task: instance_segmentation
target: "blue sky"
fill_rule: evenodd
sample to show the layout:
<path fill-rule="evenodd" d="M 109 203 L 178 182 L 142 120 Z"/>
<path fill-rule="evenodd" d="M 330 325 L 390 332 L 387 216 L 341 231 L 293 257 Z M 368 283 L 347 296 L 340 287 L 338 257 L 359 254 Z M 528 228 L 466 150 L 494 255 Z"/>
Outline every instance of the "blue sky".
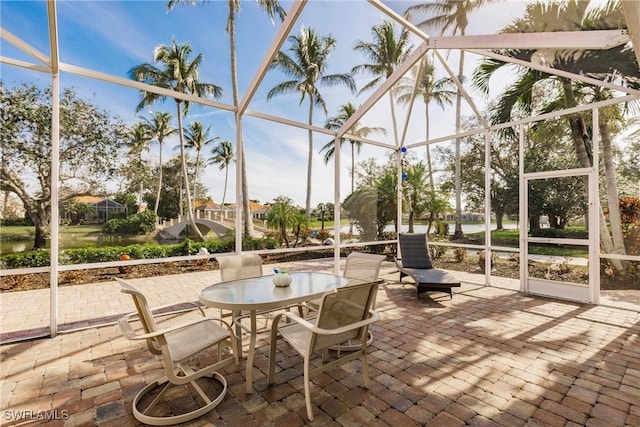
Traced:
<path fill-rule="evenodd" d="M 124 78 L 131 67 L 151 60 L 154 46 L 171 43 L 174 37 L 180 43 L 189 42 L 195 53 L 203 53 L 204 59 L 200 72 L 201 81 L 214 83 L 224 88 L 223 103 L 232 104 L 229 58 L 229 40 L 225 32 L 227 1 L 212 1 L 198 7 L 182 5 L 167 13 L 165 1 L 59 1 L 57 13 L 60 30 L 60 61 Z M 304 205 L 306 180 L 307 131 L 250 117 L 245 117 L 243 129 L 247 151 L 250 197 L 267 203 L 280 194 L 290 196 L 298 205 Z M 370 40 L 371 26 L 382 22 L 382 13 L 364 1 L 311 0 L 291 31 L 299 33 L 301 26 L 312 27 L 321 35 L 331 34 L 338 42 L 330 60 L 328 73 L 343 73 L 367 60 L 351 49 L 358 40 Z M 252 1 L 245 1 L 237 21 L 238 66 L 240 97 L 244 93 L 275 36 L 279 23 L 272 25 L 264 12 Z M 46 1 L 6 1 L 0 2 L 0 16 L 2 27 L 49 56 Z M 127 123 L 135 122 L 138 91 L 91 79 L 63 73 L 60 80 L 63 87 L 74 87 L 80 96 L 119 116 Z M 299 95 L 282 96 L 267 103 L 266 92 L 285 78 L 277 72 L 269 72 L 248 109 L 303 122 L 307 121 L 307 103 L 299 105 Z M 504 1 L 473 14 L 467 34 L 492 33 L 523 13 L 525 3 L 521 1 Z M 319 150 L 330 139 L 326 135 L 314 134 L 314 164 L 312 204 L 333 200 L 333 166 L 323 164 Z M 212 127 L 213 136 L 235 141 L 233 115 L 227 112 L 193 106 L 186 121 L 199 120 Z M 25 81 L 33 81 L 44 86 L 49 83 L 49 76 L 3 64 L 0 69 L 4 84 L 10 86 Z M 329 116 L 336 114 L 340 105 L 349 101 L 358 106 L 366 100 L 366 96 L 357 97 L 342 88 L 320 88 L 327 103 Z M 208 167 L 202 178 L 209 188 L 209 194 L 217 203 L 221 200 L 224 174 L 215 167 Z M 451 112 L 432 111 L 432 134 L 451 134 L 453 123 Z M 391 128 L 385 103 L 380 103 L 362 121 L 363 125 Z M 412 114 L 407 142 L 422 139 L 424 126 L 420 121 L 424 113 Z M 33 59 L 2 40 L 2 56 L 33 62 Z M 349 151 L 345 145 L 342 152 L 344 178 L 341 187 L 341 199 L 348 194 Z M 357 160 L 375 156 L 384 159 L 386 149 L 364 147 Z M 233 182 L 235 172 L 231 167 L 226 202 L 235 200 Z M 152 110 L 175 112 L 174 102 L 168 101 L 153 106 Z M 327 119 L 319 109 L 314 111 L 314 125 L 322 127 Z M 402 13 L 411 2 L 387 2 L 388 6 Z M 176 154 L 172 147 L 177 140 L 164 149 L 164 160 Z M 367 76 L 358 76 L 357 81 L 359 88 L 368 81 Z M 456 57 L 452 53 L 450 67 L 457 69 Z M 472 56 L 466 62 L 470 68 L 478 60 Z M 283 2 L 285 9 L 289 9 L 291 2 Z M 151 160 L 158 159 L 155 148 Z"/>

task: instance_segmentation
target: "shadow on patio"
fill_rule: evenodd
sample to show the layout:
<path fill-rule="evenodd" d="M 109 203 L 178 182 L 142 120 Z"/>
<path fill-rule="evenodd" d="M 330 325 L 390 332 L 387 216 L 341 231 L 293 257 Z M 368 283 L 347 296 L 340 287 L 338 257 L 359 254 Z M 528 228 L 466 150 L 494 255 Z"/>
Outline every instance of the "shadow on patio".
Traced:
<path fill-rule="evenodd" d="M 399 285 L 391 267 L 382 270 L 386 282 L 378 292 L 377 309 L 384 317 L 372 328 L 375 339 L 369 351 L 370 390 L 362 389 L 358 361 L 316 376 L 311 389 L 316 425 L 391 425 L 396 426 L 529 425 L 640 425 L 640 313 L 529 296 L 509 290 L 465 284 L 455 291 L 453 300 L 438 294 L 416 300 L 415 287 Z M 159 360 L 143 347 L 127 341 L 116 327 L 110 324 L 39 340 L 2 345 L 2 381 L 1 396 L 3 425 L 43 425 L 47 418 L 59 418 L 49 425 L 126 426 L 140 425 L 131 414 L 131 402 L 137 390 L 163 374 Z M 267 387 L 266 374 L 268 353 L 267 336 L 260 336 L 254 371 L 255 394 L 245 394 L 244 361 L 223 371 L 230 387 L 225 400 L 213 411 L 188 425 L 260 426 L 265 425 L 294 426 L 306 424 L 301 360 L 283 344 L 278 354 L 276 385 Z M 127 299 L 123 310 L 134 310 Z M 115 293 L 104 298 L 119 298 Z"/>

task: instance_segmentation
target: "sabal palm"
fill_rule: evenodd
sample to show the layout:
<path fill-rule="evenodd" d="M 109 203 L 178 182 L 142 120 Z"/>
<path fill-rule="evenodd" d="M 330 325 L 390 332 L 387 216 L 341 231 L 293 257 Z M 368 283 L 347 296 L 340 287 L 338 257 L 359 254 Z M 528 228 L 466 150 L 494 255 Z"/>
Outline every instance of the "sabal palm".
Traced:
<path fill-rule="evenodd" d="M 357 108 L 349 102 L 341 106 L 337 115 L 329 118 L 324 127 L 330 130 L 339 130 L 344 124 L 355 112 Z M 341 138 L 340 143 L 341 147 L 344 142 L 349 142 L 351 146 L 351 192 L 354 192 L 355 166 L 355 151 L 360 152 L 362 142 L 356 139 L 345 138 Z M 349 134 L 358 137 L 365 138 L 372 133 L 379 132 L 386 135 L 386 129 L 379 127 L 370 127 L 360 126 L 357 121 L 349 130 Z M 334 157 L 336 146 L 334 138 L 321 148 L 320 152 L 324 152 L 324 163 L 326 164 Z"/>
<path fill-rule="evenodd" d="M 222 140 L 216 147 L 212 149 L 212 157 L 209 157 L 208 164 L 218 165 L 219 170 L 225 170 L 225 176 L 222 201 L 220 207 L 220 220 L 222 223 L 223 215 L 223 209 L 225 201 L 228 179 L 228 169 L 235 156 L 232 143 L 226 140 Z"/>
<path fill-rule="evenodd" d="M 236 40 L 236 14 L 240 14 L 241 4 L 240 0 L 228 0 L 228 17 L 226 27 L 226 31 L 229 35 L 230 43 L 230 56 L 232 87 L 233 105 L 239 106 L 239 95 L 237 79 Z M 252 226 L 248 190 L 247 173 L 245 157 L 246 157 L 243 140 L 236 141 L 242 152 L 241 167 L 241 188 L 244 224 L 244 233 L 245 237 L 251 237 Z M 256 0 L 257 5 L 265 11 L 273 23 L 276 14 L 282 21 L 286 15 L 285 11 L 277 0 Z M 172 9 L 175 5 L 183 3 L 192 4 L 202 4 L 205 0 L 169 0 L 168 5 L 168 9 Z M 236 124 L 239 125 L 239 117 L 236 117 Z"/>
<path fill-rule="evenodd" d="M 205 147 L 220 138 L 216 137 L 209 138 L 211 126 L 204 128 L 202 122 L 198 121 L 195 121 L 190 123 L 189 127 L 185 131 L 185 148 L 195 150 L 196 152 L 195 170 L 193 179 L 194 199 L 197 203 L 197 189 L 196 187 L 198 174 L 198 170 L 200 163 L 200 154 Z"/>
<path fill-rule="evenodd" d="M 170 46 L 164 45 L 157 46 L 154 51 L 154 62 L 163 68 L 147 63 L 133 67 L 129 72 L 130 77 L 135 80 L 181 93 L 190 94 L 202 97 L 212 96 L 216 99 L 221 98 L 222 90 L 219 86 L 209 83 L 203 83 L 199 81 L 198 74 L 199 67 L 202 61 L 202 54 L 198 54 L 191 60 L 192 49 L 189 43 L 179 44 L 174 40 Z M 182 105 L 184 101 L 184 114 L 188 113 L 189 103 L 175 97 L 176 104 L 183 179 L 187 204 L 187 213 L 192 227 L 200 240 L 203 240 L 202 234 L 196 225 L 193 213 L 191 197 L 188 180 L 184 136 L 182 121 L 183 110 Z M 166 96 L 142 90 L 142 97 L 137 107 L 137 111 L 158 101 L 166 98 Z"/>
<path fill-rule="evenodd" d="M 453 36 L 457 34 L 464 36 L 468 25 L 468 15 L 492 0 L 433 0 L 433 1 L 415 5 L 408 8 L 405 13 L 406 17 L 415 23 L 417 27 L 426 32 L 433 29 L 440 30 L 440 34 L 444 34 L 449 30 Z M 463 238 L 461 219 L 461 186 L 460 153 L 460 138 L 458 137 L 455 142 L 455 186 L 456 208 L 454 239 Z M 459 90 L 456 100 L 456 135 L 461 131 L 461 104 L 462 98 Z M 464 70 L 464 50 L 460 49 L 459 59 L 458 80 L 463 82 Z M 426 16 L 425 20 L 414 19 L 418 15 Z"/>
<path fill-rule="evenodd" d="M 375 77 L 371 81 L 360 89 L 358 95 L 379 85 L 387 78 L 391 75 L 398 66 L 403 63 L 410 53 L 411 47 L 409 43 L 409 34 L 407 30 L 403 28 L 396 36 L 394 26 L 391 22 L 385 21 L 382 24 L 372 27 L 373 38 L 373 42 L 358 41 L 354 47 L 354 50 L 362 53 L 370 62 L 353 67 L 351 71 L 353 75 L 364 72 L 371 74 Z M 389 94 L 395 144 L 399 145 L 393 93 Z"/>
<path fill-rule="evenodd" d="M 609 96 L 608 91 L 578 82 L 565 77 L 559 78 L 553 75 L 520 66 L 514 66 L 518 77 L 513 86 L 502 94 L 492 112 L 492 123 L 500 123 L 509 121 L 514 111 L 520 110 L 530 115 L 535 107 L 533 93 L 536 88 L 546 84 L 555 90 L 556 97 L 539 107 L 541 113 L 577 106 L 579 99 L 600 100 Z M 540 2 L 528 6 L 525 18 L 517 20 L 503 30 L 507 32 L 527 32 L 554 25 L 556 30 L 578 30 L 587 28 L 597 23 L 600 27 L 606 22 L 616 22 L 615 17 L 607 17 L 608 13 L 617 14 L 615 10 L 607 12 L 602 11 L 602 15 L 592 15 L 591 19 L 583 20 L 587 8 L 585 2 L 570 2 L 563 4 L 549 4 Z M 633 64 L 635 59 L 631 50 L 623 46 L 614 48 L 615 55 L 610 52 L 585 52 L 579 55 L 574 52 L 560 52 L 552 57 L 554 67 L 596 76 L 601 73 L 600 67 L 604 57 L 614 60 L 605 61 L 608 69 L 631 85 L 637 84 L 637 65 L 632 75 L 623 74 L 624 70 L 634 69 L 628 65 Z M 612 118 L 611 114 L 605 114 L 600 121 L 600 131 L 602 142 L 612 235 L 609 234 L 604 213 L 601 209 L 599 214 L 601 243 L 606 253 L 624 253 L 624 243 L 621 230 L 617 191 L 616 174 L 612 153 L 608 122 Z M 591 148 L 591 138 L 582 130 L 588 128 L 585 119 L 578 114 L 567 116 L 577 157 L 581 167 L 591 167 L 592 161 L 589 152 Z M 491 75 L 508 64 L 497 60 L 485 59 L 474 73 L 474 82 L 486 92 Z M 534 52 L 528 51 L 511 50 L 505 54 L 522 59 L 530 59 Z M 574 18 L 564 21 L 550 20 L 549 16 L 570 16 Z M 622 269 L 621 264 L 617 260 L 612 260 L 617 269 Z M 605 113 L 609 109 L 600 109 Z"/>
<path fill-rule="evenodd" d="M 313 112 L 315 107 L 320 107 L 326 116 L 327 113 L 325 101 L 317 86 L 329 86 L 344 85 L 354 92 L 356 87 L 352 76 L 348 73 L 327 75 L 328 59 L 336 44 L 336 40 L 330 36 L 321 36 L 312 29 L 303 27 L 299 36 L 291 35 L 288 39 L 290 45 L 289 49 L 291 56 L 282 51 L 278 52 L 272 62 L 270 69 L 278 69 L 293 79 L 279 83 L 268 92 L 266 100 L 271 100 L 274 96 L 298 92 L 300 96 L 300 105 L 307 97 L 309 101 L 308 118 L 309 125 L 313 125 Z M 307 183 L 305 213 L 308 220 L 311 212 L 311 187 L 313 152 L 313 133 L 309 128 L 308 133 L 308 146 Z"/>
<path fill-rule="evenodd" d="M 158 111 L 153 115 L 151 119 L 143 118 L 145 124 L 152 138 L 158 143 L 159 151 L 158 182 L 154 211 L 157 214 L 159 207 L 162 186 L 163 174 L 163 146 L 165 139 L 175 134 L 178 130 L 171 125 L 172 115 L 167 112 Z"/>

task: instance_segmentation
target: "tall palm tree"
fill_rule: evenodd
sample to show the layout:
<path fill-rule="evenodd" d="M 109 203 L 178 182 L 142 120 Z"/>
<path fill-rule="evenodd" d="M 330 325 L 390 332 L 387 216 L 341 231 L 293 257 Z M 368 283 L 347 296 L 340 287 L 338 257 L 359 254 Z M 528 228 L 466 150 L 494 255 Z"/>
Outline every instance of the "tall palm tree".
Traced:
<path fill-rule="evenodd" d="M 239 95 L 237 79 L 236 40 L 236 14 L 240 14 L 241 4 L 240 0 L 228 0 L 228 15 L 226 31 L 229 35 L 230 43 L 230 57 L 233 101 L 235 107 L 239 105 Z M 244 148 L 244 142 L 241 138 L 237 143 L 242 152 L 241 165 L 241 173 L 242 177 L 241 188 L 244 224 L 244 237 L 251 237 L 253 226 L 251 221 L 250 202 L 248 191 L 247 172 L 245 159 L 246 155 Z M 257 5 L 264 10 L 273 23 L 276 14 L 282 22 L 287 14 L 280 4 L 278 0 L 256 0 Z M 205 0 L 169 0 L 168 5 L 168 10 L 172 9 L 175 5 L 182 3 L 195 4 L 202 4 Z M 240 118 L 236 114 L 236 126 L 239 126 Z"/>
<path fill-rule="evenodd" d="M 154 139 L 158 143 L 159 151 L 158 180 L 158 185 L 155 202 L 154 211 L 157 215 L 161 193 L 163 176 L 163 146 L 165 139 L 175 134 L 178 130 L 171 125 L 172 115 L 167 112 L 158 111 L 153 115 L 151 119 L 143 118 L 145 124 L 152 139 Z"/>
<path fill-rule="evenodd" d="M 135 166 L 137 172 L 142 172 L 142 152 L 149 150 L 149 143 L 152 138 L 148 128 L 145 123 L 139 122 L 131 127 L 128 132 L 128 139 L 126 140 L 126 144 L 129 149 L 128 156 L 129 156 L 128 161 Z M 139 187 L 139 205 L 142 205 L 143 180 L 140 178 Z"/>
<path fill-rule="evenodd" d="M 355 113 L 356 109 L 353 103 L 349 102 L 341 106 L 337 115 L 329 118 L 325 124 L 325 129 L 336 130 L 340 129 L 349 118 Z M 356 139 L 345 138 L 341 138 L 340 143 L 340 148 L 344 142 L 349 142 L 351 146 L 351 194 L 355 189 L 355 151 L 360 152 L 362 144 L 362 142 Z M 370 127 L 360 126 L 359 122 L 355 122 L 348 132 L 353 136 L 365 138 L 372 133 L 380 132 L 386 136 L 386 129 L 379 127 Z M 322 147 L 320 152 L 324 152 L 324 163 L 327 164 L 335 154 L 336 145 L 334 138 Z M 351 221 L 350 226 L 350 233 L 353 233 L 353 224 Z"/>
<path fill-rule="evenodd" d="M 468 23 L 468 15 L 473 11 L 478 9 L 491 0 L 433 0 L 425 3 L 411 6 L 405 11 L 405 16 L 416 24 L 416 26 L 425 32 L 432 29 L 440 30 L 441 36 L 450 30 L 452 35 L 458 34 L 464 37 Z M 462 214 L 461 190 L 460 149 L 461 139 L 457 137 L 455 143 L 455 187 L 456 207 L 454 239 L 459 239 L 463 237 L 461 218 Z M 456 101 L 456 134 L 460 133 L 461 127 L 461 105 L 462 97 L 459 89 Z M 464 75 L 464 50 L 460 49 L 459 58 L 458 80 L 462 83 Z M 426 15 L 426 20 L 415 22 L 415 15 Z"/>
<path fill-rule="evenodd" d="M 413 67 L 409 75 L 401 79 L 396 86 L 395 90 L 398 96 L 398 102 L 402 104 L 408 104 L 413 97 L 414 88 L 421 97 L 425 105 L 425 131 L 427 171 L 430 186 L 428 191 L 425 196 L 430 199 L 425 206 L 429 211 L 429 221 L 427 229 L 427 234 L 430 232 L 431 226 L 435 218 L 439 211 L 434 210 L 429 208 L 440 208 L 442 205 L 438 199 L 442 197 L 437 193 L 435 188 L 434 177 L 429 140 L 430 136 L 430 106 L 433 101 L 444 110 L 446 105 L 451 105 L 456 94 L 455 87 L 452 79 L 448 77 L 435 79 L 435 70 L 432 59 L 429 55 L 425 55 L 421 62 L 417 67 Z"/>
<path fill-rule="evenodd" d="M 325 75 L 328 65 L 328 58 L 336 45 L 336 40 L 330 36 L 321 36 L 312 29 L 303 27 L 299 36 L 289 36 L 288 40 L 290 44 L 289 50 L 293 56 L 281 51 L 276 54 L 271 65 L 271 69 L 278 69 L 293 79 L 279 83 L 268 92 L 266 100 L 271 100 L 274 96 L 296 92 L 300 93 L 300 105 L 307 96 L 309 100 L 308 119 L 309 126 L 313 124 L 313 115 L 314 107 L 320 107 L 326 116 L 327 112 L 325 101 L 319 90 L 317 85 L 325 85 L 329 86 L 344 85 L 354 92 L 356 88 L 355 83 L 350 73 Z M 313 131 L 308 129 L 308 146 L 307 185 L 305 211 L 306 218 L 310 219 L 311 209 L 311 187 L 313 152 Z"/>
<path fill-rule="evenodd" d="M 204 97 L 211 95 L 216 99 L 220 98 L 223 90 L 215 84 L 199 82 L 198 70 L 202 60 L 202 54 L 198 54 L 191 60 L 192 49 L 189 43 L 179 44 L 174 40 L 170 46 L 160 45 L 154 49 L 154 62 L 163 68 L 147 63 L 133 67 L 129 72 L 130 78 L 142 82 L 178 92 Z M 188 217 L 192 227 L 200 240 L 205 240 L 195 222 L 193 213 L 191 196 L 189 188 L 182 117 L 189 110 L 189 102 L 176 98 L 176 105 L 183 179 L 186 196 Z M 158 100 L 163 100 L 166 96 L 142 90 L 141 99 L 137 107 L 137 111 L 152 104 Z"/>
<path fill-rule="evenodd" d="M 220 138 L 216 136 L 212 138 L 209 137 L 211 126 L 209 126 L 205 129 L 201 121 L 193 121 L 185 131 L 185 148 L 190 149 L 194 149 L 196 152 L 195 168 L 193 180 L 193 185 L 194 193 L 193 198 L 197 203 L 197 189 L 196 187 L 198 174 L 198 170 L 200 163 L 200 155 L 203 149 L 208 145 Z"/>
<path fill-rule="evenodd" d="M 391 22 L 385 21 L 382 24 L 372 27 L 373 38 L 373 42 L 358 41 L 354 47 L 354 50 L 363 53 L 370 62 L 353 67 L 351 71 L 353 75 L 363 72 L 367 72 L 375 77 L 359 90 L 358 95 L 379 85 L 387 78 L 391 75 L 398 66 L 403 63 L 410 53 L 411 47 L 409 43 L 409 32 L 403 28 L 397 36 L 395 32 L 394 26 Z M 396 145 L 399 145 L 397 126 L 395 115 L 395 105 L 393 91 L 389 93 L 394 138 Z"/>
<path fill-rule="evenodd" d="M 536 88 L 546 84 L 547 92 L 556 97 L 537 107 L 542 112 L 574 107 L 582 100 L 598 101 L 610 96 L 609 91 L 574 81 L 566 77 L 560 77 L 516 65 L 517 79 L 513 86 L 502 94 L 492 112 L 492 123 L 508 122 L 513 113 L 519 109 L 531 115 L 535 108 L 533 93 Z M 575 30 L 588 29 L 596 25 L 600 28 L 612 24 L 609 28 L 616 28 L 618 20 L 608 14 L 616 14 L 620 11 L 610 10 L 595 18 L 583 19 L 588 10 L 585 2 L 569 2 L 562 4 L 550 4 L 539 2 L 528 6 L 525 17 L 504 28 L 503 32 L 529 32 L 536 31 L 543 27 L 547 30 Z M 612 73 L 630 85 L 638 85 L 638 68 L 632 50 L 625 46 L 619 46 L 603 52 L 558 52 L 552 55 L 553 66 L 565 70 L 606 79 L 613 78 L 606 73 Z M 625 250 L 621 229 L 615 166 L 613 159 L 609 127 L 610 122 L 621 116 L 618 107 L 609 107 L 602 110 L 599 131 L 601 135 L 606 178 L 605 182 L 609 204 L 612 235 L 609 232 L 602 206 L 599 213 L 600 231 L 600 242 L 605 252 L 623 254 Z M 570 129 L 576 156 L 581 167 L 592 167 L 591 140 L 588 130 L 587 118 L 579 114 L 566 116 Z M 492 74 L 506 65 L 503 61 L 485 59 L 474 73 L 474 83 L 486 92 Z M 535 51 L 510 50 L 505 54 L 521 59 L 530 60 Z M 611 260 L 614 267 L 620 271 L 625 267 L 618 260 Z M 551 19 L 552 16 L 572 17 L 566 20 Z M 604 62 L 606 69 L 601 70 Z"/>
<path fill-rule="evenodd" d="M 223 215 L 223 209 L 225 201 L 228 179 L 228 169 L 231 162 L 233 161 L 235 154 L 233 150 L 233 145 L 228 140 L 222 140 L 212 151 L 213 156 L 208 159 L 208 164 L 218 165 L 220 170 L 225 170 L 225 176 L 222 201 L 220 207 L 220 220 L 222 223 Z"/>

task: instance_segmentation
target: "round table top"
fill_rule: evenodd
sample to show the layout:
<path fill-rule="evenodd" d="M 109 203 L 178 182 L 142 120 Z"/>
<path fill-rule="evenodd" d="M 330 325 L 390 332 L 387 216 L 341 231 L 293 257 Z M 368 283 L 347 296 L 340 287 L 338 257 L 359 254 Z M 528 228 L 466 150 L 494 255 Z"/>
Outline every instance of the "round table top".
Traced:
<path fill-rule="evenodd" d="M 260 310 L 277 308 L 286 305 L 318 298 L 328 291 L 344 286 L 349 282 L 346 278 L 327 273 L 309 272 L 291 272 L 292 282 L 288 287 L 276 287 L 273 283 L 273 275 L 269 275 L 251 278 L 222 282 L 208 286 L 202 290 L 199 298 L 200 302 L 210 307 L 234 310 Z"/>

